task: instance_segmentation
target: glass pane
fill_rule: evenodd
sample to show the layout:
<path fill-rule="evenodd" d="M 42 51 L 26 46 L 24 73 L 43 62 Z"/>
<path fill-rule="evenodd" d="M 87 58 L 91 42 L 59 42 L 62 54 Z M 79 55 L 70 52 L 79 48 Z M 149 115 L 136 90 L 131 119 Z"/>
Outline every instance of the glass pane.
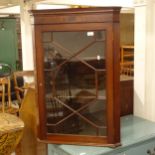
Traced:
<path fill-rule="evenodd" d="M 105 42 L 96 42 L 94 43 L 90 46 L 88 48 L 84 49 L 82 53 L 81 53 L 77 56 L 79 60 L 80 60 L 84 61 L 90 65 L 95 69 L 104 69 L 105 67 L 105 55 L 104 51 L 105 47 L 103 46 L 105 46 Z"/>
<path fill-rule="evenodd" d="M 48 133 L 58 134 L 92 135 L 90 136 L 106 136 L 107 132 L 106 101 L 106 52 L 105 54 L 106 32 L 104 31 L 83 31 L 79 32 L 49 32 L 43 33 L 44 55 L 44 68 L 45 90 L 46 112 L 47 110 L 47 129 Z"/>
<path fill-rule="evenodd" d="M 87 36 L 87 32 L 55 32 L 57 33 L 53 33 L 53 38 L 54 42 L 56 42 L 60 45 L 62 46 L 69 51 L 70 51 L 71 55 L 72 54 L 77 52 L 87 45 L 92 43 L 94 41 L 94 37 L 90 36 Z M 63 34 L 63 38 L 62 36 Z"/>

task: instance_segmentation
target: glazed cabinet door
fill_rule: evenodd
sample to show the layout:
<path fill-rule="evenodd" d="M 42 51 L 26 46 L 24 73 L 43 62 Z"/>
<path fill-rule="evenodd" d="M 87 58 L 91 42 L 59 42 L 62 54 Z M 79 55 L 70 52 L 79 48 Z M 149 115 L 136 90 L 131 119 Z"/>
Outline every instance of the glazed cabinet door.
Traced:
<path fill-rule="evenodd" d="M 115 70 L 119 64 L 113 64 L 119 58 L 114 56 L 117 50 L 114 53 L 115 44 L 113 43 L 114 33 L 114 28 L 112 24 L 102 23 L 96 23 L 70 24 L 66 23 L 64 24 L 56 24 L 36 25 L 35 28 L 36 57 L 37 83 L 37 99 L 39 106 L 39 135 L 40 139 L 55 143 L 79 144 L 88 145 L 115 145 L 119 143 L 119 119 L 115 107 L 119 103 L 115 101 L 116 95 L 115 87 L 117 87 L 117 91 L 119 92 L 119 79 Z M 119 106 L 117 106 L 118 110 L 119 112 Z"/>
<path fill-rule="evenodd" d="M 105 46 L 105 31 L 101 31 L 91 32 L 82 31 L 80 32 L 44 32 L 42 38 L 44 50 L 44 74 L 45 98 L 45 104 L 47 119 L 46 121 L 47 133 L 58 134 L 63 134 L 67 135 L 69 134 L 97 136 L 107 136 L 106 111 L 106 87 Z M 92 36 L 89 36 L 89 33 L 92 34 Z"/>

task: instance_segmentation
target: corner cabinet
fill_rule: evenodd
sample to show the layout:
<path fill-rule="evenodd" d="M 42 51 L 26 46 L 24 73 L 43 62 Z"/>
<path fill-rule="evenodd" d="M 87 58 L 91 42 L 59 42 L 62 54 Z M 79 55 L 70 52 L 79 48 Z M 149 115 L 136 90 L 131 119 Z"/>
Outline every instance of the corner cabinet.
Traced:
<path fill-rule="evenodd" d="M 40 139 L 50 143 L 65 144 L 93 145 L 98 146 L 116 146 L 120 144 L 120 118 L 119 91 L 120 79 L 119 64 L 120 60 L 119 23 L 120 7 L 110 7 L 104 8 L 100 7 L 98 8 L 87 8 L 52 10 L 35 10 L 31 11 L 33 20 L 35 44 L 35 52 L 36 78 L 37 99 L 39 110 L 39 120 L 38 135 Z"/>

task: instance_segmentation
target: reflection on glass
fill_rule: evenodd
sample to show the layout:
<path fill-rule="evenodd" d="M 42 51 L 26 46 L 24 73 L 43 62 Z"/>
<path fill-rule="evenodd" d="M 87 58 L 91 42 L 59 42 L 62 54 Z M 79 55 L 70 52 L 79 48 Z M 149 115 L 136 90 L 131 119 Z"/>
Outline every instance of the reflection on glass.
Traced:
<path fill-rule="evenodd" d="M 85 135 L 102 136 L 106 136 L 107 132 L 106 125 L 106 91 L 105 87 L 106 79 L 106 72 L 105 45 L 106 31 L 92 31 L 88 32 L 82 31 L 80 32 L 49 32 L 43 33 L 44 55 L 44 73 L 46 96 L 47 122 L 47 131 L 50 133 L 68 134 Z"/>

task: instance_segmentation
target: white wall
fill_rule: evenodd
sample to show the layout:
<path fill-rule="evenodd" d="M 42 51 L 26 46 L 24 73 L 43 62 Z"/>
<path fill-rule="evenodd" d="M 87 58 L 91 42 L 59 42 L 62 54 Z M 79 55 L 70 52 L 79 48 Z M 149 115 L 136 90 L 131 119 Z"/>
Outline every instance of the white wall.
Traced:
<path fill-rule="evenodd" d="M 146 35 L 145 31 L 146 27 L 146 20 L 145 16 L 146 12 L 146 7 L 144 6 L 140 6 L 142 7 L 136 7 L 135 10 L 135 35 L 134 41 L 135 39 L 134 46 L 134 53 L 135 51 L 134 58 L 134 111 L 135 115 L 142 116 L 146 114 L 144 114 L 145 112 L 145 61 L 146 43 Z"/>
<path fill-rule="evenodd" d="M 145 82 L 145 93 L 146 97 L 145 100 L 146 108 L 145 112 L 146 116 L 145 116 L 146 118 L 155 122 L 155 0 L 149 0 L 147 1 L 146 12 L 146 58 L 145 63 L 146 61 L 145 70 L 145 77 L 146 75 Z"/>
<path fill-rule="evenodd" d="M 13 6 L 11 7 L 0 9 L 0 13 L 5 14 L 3 13 L 12 14 L 19 14 L 20 12 L 20 7 L 18 6 Z"/>
<path fill-rule="evenodd" d="M 155 70 L 155 20 L 155 0 L 147 0 L 144 5 L 137 5 L 135 9 L 135 66 L 134 91 L 134 114 L 136 115 L 155 122 Z"/>
<path fill-rule="evenodd" d="M 20 10 L 21 14 L 20 12 L 21 26 L 21 34 L 22 46 L 22 50 L 23 66 L 23 70 L 33 70 L 34 68 L 33 51 L 33 47 L 32 34 L 32 30 L 31 19 L 30 15 L 28 11 L 32 9 L 32 5 L 33 6 L 31 2 L 29 3 L 24 4 L 24 2 L 20 1 Z"/>

